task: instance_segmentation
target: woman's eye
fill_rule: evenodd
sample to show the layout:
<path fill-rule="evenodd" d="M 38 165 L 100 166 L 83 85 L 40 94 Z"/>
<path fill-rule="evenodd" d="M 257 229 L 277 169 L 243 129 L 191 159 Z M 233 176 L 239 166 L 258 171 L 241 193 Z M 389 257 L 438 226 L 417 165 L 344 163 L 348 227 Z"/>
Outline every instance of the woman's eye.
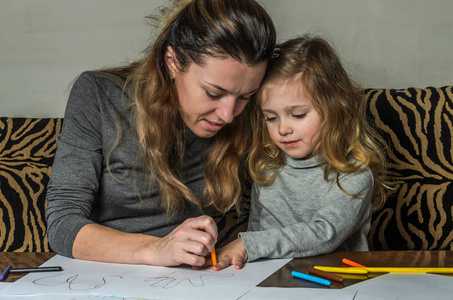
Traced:
<path fill-rule="evenodd" d="M 251 96 L 246 97 L 242 96 L 239 96 L 238 99 L 244 101 L 250 101 Z"/>
<path fill-rule="evenodd" d="M 210 98 L 214 100 L 217 100 L 221 98 L 221 95 L 215 94 L 210 93 L 209 91 L 205 90 L 206 95 Z"/>

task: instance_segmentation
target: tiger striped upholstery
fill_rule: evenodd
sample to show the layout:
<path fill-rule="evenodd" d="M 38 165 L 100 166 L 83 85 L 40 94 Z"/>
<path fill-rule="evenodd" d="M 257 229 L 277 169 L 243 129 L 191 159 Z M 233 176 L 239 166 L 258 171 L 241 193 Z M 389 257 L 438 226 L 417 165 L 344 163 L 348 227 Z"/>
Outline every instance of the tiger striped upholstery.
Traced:
<path fill-rule="evenodd" d="M 453 179 L 453 151 L 452 146 L 453 124 L 453 85 L 441 88 L 375 89 L 366 89 L 366 95 L 370 120 L 377 128 L 388 144 L 387 152 L 389 160 L 390 179 L 397 184 L 397 190 L 387 196 L 387 200 L 384 206 L 373 214 L 369 242 L 371 250 L 430 250 L 453 249 L 453 188 L 450 184 Z M 46 237 L 45 208 L 46 186 L 49 180 L 55 149 L 55 139 L 61 129 L 62 119 L 45 119 L 11 118 L 1 117 L 0 125 L 0 251 L 51 251 Z M 219 229 L 219 247 L 236 238 L 238 232 L 246 229 L 248 217 L 246 208 L 240 218 L 235 211 L 215 218 Z"/>
<path fill-rule="evenodd" d="M 369 245 L 372 250 L 430 250 L 453 249 L 453 151 L 452 147 L 453 129 L 453 86 L 448 87 L 419 89 L 415 88 L 401 89 L 370 89 L 366 91 L 370 117 L 387 142 L 389 163 L 390 179 L 398 185 L 395 192 L 387 195 L 387 201 L 383 208 L 373 214 L 372 227 L 369 236 Z"/>
<path fill-rule="evenodd" d="M 46 235 L 45 206 L 46 187 L 51 174 L 51 168 L 56 147 L 55 140 L 61 129 L 62 119 L 7 118 L 3 117 L 0 120 L 0 246 L 0 251 L 33 252 L 45 252 L 50 251 Z"/>

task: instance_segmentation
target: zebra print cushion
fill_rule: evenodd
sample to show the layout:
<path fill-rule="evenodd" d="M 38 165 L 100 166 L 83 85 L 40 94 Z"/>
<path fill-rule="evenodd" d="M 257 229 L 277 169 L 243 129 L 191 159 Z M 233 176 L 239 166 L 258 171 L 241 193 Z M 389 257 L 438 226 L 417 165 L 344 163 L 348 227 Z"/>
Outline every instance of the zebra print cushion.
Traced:
<path fill-rule="evenodd" d="M 453 127 L 453 86 L 419 89 L 415 88 L 401 89 L 370 89 L 366 91 L 371 118 L 387 142 L 390 172 L 390 179 L 399 185 L 393 194 L 388 194 L 386 205 L 373 215 L 371 232 L 368 238 L 371 250 L 428 250 L 453 249 L 453 168 L 452 149 Z"/>
<path fill-rule="evenodd" d="M 41 119 L 19 118 L 9 118 L 1 117 L 0 122 L 0 246 L 0 251 L 35 252 L 45 252 L 50 251 L 46 235 L 45 206 L 46 187 L 49 180 L 56 146 L 55 140 L 61 129 L 62 119 Z"/>

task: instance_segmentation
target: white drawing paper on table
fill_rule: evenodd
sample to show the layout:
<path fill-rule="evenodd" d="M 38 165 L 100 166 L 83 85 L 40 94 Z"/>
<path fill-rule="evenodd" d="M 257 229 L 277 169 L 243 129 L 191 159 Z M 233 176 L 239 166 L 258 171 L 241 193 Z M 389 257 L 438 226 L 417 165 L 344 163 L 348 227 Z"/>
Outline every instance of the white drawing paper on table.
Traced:
<path fill-rule="evenodd" d="M 97 294 L 104 295 L 116 295 L 151 298 L 192 299 L 237 299 L 288 262 L 291 259 L 265 260 L 249 263 L 241 270 L 235 270 L 231 267 L 215 273 L 210 268 L 203 270 L 193 270 L 189 267 L 176 267 L 172 268 L 141 265 L 118 264 L 94 262 L 67 258 L 57 254 L 42 266 L 59 265 L 65 269 L 61 272 L 46 273 L 30 273 L 2 291 L 0 295 L 32 294 L 53 293 L 79 295 Z"/>
<path fill-rule="evenodd" d="M 428 299 L 443 300 L 449 300 L 453 299 L 453 277 L 449 276 L 430 274 L 406 274 L 388 273 L 347 287 L 344 289 L 356 291 L 354 300 L 424 300 Z"/>
<path fill-rule="evenodd" d="M 277 299 L 282 300 L 307 299 L 314 300 L 352 300 L 356 291 L 351 291 L 343 289 L 336 289 L 302 288 L 293 288 L 287 287 L 283 288 L 271 287 L 255 287 L 240 298 L 240 300 L 273 300 Z"/>
<path fill-rule="evenodd" d="M 88 295 L 73 295 L 51 294 L 47 294 L 43 295 L 9 295 L 4 298 L 0 295 L 0 299 L 11 300 L 155 300 L 155 298 L 133 297 L 109 296 L 92 294 Z"/>

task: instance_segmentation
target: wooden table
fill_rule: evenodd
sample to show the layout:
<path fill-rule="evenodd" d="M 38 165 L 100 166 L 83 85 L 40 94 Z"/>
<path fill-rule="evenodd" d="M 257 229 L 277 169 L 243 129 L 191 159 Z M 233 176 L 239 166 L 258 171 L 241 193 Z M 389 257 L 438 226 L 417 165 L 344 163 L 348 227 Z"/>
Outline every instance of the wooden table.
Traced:
<path fill-rule="evenodd" d="M 367 252 L 338 252 L 314 257 L 294 259 L 258 285 L 264 287 L 313 287 L 313 284 L 292 278 L 291 273 L 293 271 L 307 273 L 307 269 L 316 265 L 321 266 L 343 267 L 342 259 L 347 258 L 353 261 L 369 267 L 453 267 L 453 251 L 371 251 Z M 345 279 L 344 284 L 336 284 L 331 286 L 340 288 L 362 281 L 354 279 Z"/>
<path fill-rule="evenodd" d="M 31 268 L 39 266 L 49 259 L 55 255 L 55 253 L 45 252 L 0 252 L 0 272 L 5 269 L 6 265 L 11 265 L 15 268 L 25 268 L 29 267 Z M 27 274 L 16 273 L 14 274 L 10 274 L 4 282 L 13 282 Z"/>
<path fill-rule="evenodd" d="M 346 258 L 369 267 L 453 267 L 453 251 L 372 251 L 368 252 L 338 252 L 314 257 L 294 259 L 263 281 L 259 286 L 264 287 L 313 287 L 313 284 L 299 280 L 293 279 L 291 275 L 292 271 L 307 273 L 307 268 L 318 265 L 342 267 L 342 259 Z M 10 263 L 14 268 L 37 267 L 55 255 L 55 253 L 48 253 L 42 252 L 36 253 L 0 252 L 0 267 L 2 271 Z M 361 280 L 351 279 L 345 279 L 344 284 L 336 284 L 332 287 L 341 288 L 358 282 Z M 5 281 L 10 282 L 15 281 L 26 274 L 10 274 Z"/>

